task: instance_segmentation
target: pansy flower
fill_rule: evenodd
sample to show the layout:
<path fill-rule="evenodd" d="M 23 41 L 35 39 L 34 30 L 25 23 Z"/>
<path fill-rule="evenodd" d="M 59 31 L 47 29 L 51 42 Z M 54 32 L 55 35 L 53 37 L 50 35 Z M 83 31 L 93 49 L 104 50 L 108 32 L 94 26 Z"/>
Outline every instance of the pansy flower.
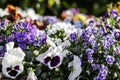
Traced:
<path fill-rule="evenodd" d="M 23 68 L 22 61 L 17 57 L 10 54 L 5 54 L 5 55 L 2 62 L 2 71 L 5 76 L 11 78 L 11 79 L 15 79 L 17 76 L 23 72 Z"/>
<path fill-rule="evenodd" d="M 36 59 L 42 63 L 46 65 L 51 69 L 53 69 L 61 65 L 62 61 L 64 56 L 63 56 L 66 52 L 65 50 L 64 52 L 62 46 L 56 46 L 55 48 L 51 47 L 47 50 L 49 51 L 46 51 L 46 52 L 39 55 Z"/>
<path fill-rule="evenodd" d="M 22 61 L 23 60 L 25 55 L 23 51 L 22 52 L 21 48 L 13 48 L 14 46 L 14 42 L 9 42 L 11 43 L 6 44 L 7 50 L 7 52 L 5 52 L 5 56 L 3 57 L 2 64 L 2 71 L 5 76 L 11 78 L 11 79 L 15 79 L 17 76 L 23 72 L 23 68 Z"/>

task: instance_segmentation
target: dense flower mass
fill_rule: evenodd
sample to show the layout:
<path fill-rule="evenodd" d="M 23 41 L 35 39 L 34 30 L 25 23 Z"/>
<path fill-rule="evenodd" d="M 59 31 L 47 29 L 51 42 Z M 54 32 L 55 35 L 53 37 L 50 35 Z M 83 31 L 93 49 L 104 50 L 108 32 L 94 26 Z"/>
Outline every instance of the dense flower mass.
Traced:
<path fill-rule="evenodd" d="M 3 12 L 8 16 L 1 14 L 0 25 L 0 58 L 2 62 L 2 64 L 0 63 L 2 67 L 2 80 L 4 80 L 4 76 L 5 77 L 18 80 L 32 79 L 33 80 L 41 79 L 39 80 L 119 80 L 120 78 L 120 17 L 116 10 L 111 10 L 105 14 L 105 16 L 98 18 L 92 17 L 90 20 L 87 15 L 80 14 L 79 10 L 74 8 L 64 11 L 61 15 L 62 20 L 59 19 L 55 16 L 40 16 L 36 14 L 35 14 L 34 10 L 30 9 L 22 13 L 22 11 L 11 5 L 9 5 L 7 9 L 8 11 Z"/>

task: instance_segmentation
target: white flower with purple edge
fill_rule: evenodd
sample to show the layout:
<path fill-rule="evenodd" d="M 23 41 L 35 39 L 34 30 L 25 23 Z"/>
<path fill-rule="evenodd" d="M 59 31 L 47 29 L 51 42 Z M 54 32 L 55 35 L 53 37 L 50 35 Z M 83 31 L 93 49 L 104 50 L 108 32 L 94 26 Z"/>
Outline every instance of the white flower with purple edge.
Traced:
<path fill-rule="evenodd" d="M 60 66 L 62 63 L 64 55 L 65 57 L 66 51 L 63 50 L 62 46 L 57 46 L 54 48 L 55 47 L 50 47 L 46 52 L 39 55 L 36 59 L 36 60 L 41 62 L 42 63 L 46 65 L 51 69 L 53 69 Z"/>

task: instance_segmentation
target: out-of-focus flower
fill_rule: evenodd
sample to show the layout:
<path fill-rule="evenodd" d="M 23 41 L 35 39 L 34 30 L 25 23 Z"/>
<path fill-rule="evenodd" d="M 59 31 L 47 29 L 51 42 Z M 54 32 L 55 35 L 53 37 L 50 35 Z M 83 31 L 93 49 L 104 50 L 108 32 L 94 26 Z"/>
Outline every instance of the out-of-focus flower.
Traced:
<path fill-rule="evenodd" d="M 31 67 L 30 70 L 26 80 L 38 80 L 37 77 Z"/>
<path fill-rule="evenodd" d="M 112 65 L 113 64 L 115 60 L 113 56 L 107 55 L 106 60 L 107 64 Z"/>
<path fill-rule="evenodd" d="M 74 57 L 73 61 L 68 64 L 68 67 L 71 67 L 72 65 L 73 69 L 73 70 L 70 74 L 68 78 L 70 80 L 75 80 L 75 78 L 79 76 L 82 71 L 81 62 L 80 58 L 79 57 L 74 55 Z"/>

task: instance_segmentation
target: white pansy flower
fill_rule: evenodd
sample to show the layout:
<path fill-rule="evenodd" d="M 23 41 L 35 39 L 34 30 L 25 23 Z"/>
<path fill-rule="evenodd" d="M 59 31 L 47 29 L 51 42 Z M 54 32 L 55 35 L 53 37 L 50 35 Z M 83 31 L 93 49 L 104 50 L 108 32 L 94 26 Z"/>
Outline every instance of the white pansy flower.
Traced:
<path fill-rule="evenodd" d="M 2 61 L 2 71 L 5 76 L 11 78 L 11 79 L 15 79 L 17 76 L 23 72 L 23 68 L 22 61 L 17 57 L 10 54 L 5 54 L 5 55 Z"/>
<path fill-rule="evenodd" d="M 11 43 L 6 44 L 7 49 L 7 53 L 6 51 L 4 58 L 3 56 L 2 65 L 2 71 L 5 76 L 11 78 L 11 79 L 15 79 L 17 76 L 23 72 L 23 68 L 22 61 L 24 58 L 25 54 L 24 53 L 21 49 L 22 48 L 13 48 L 14 46 L 14 42 L 9 42 Z"/>
<path fill-rule="evenodd" d="M 75 80 L 75 78 L 79 76 L 82 71 L 81 62 L 80 58 L 79 57 L 74 55 L 74 60 L 68 64 L 68 68 L 69 67 L 73 66 L 73 70 L 70 74 L 68 78 L 70 80 Z"/>
<path fill-rule="evenodd" d="M 26 80 L 38 80 L 37 77 L 32 69 L 32 67 L 29 72 L 28 76 Z"/>
<path fill-rule="evenodd" d="M 63 60 L 64 55 L 63 57 L 63 55 L 67 53 L 64 52 L 63 54 L 63 50 L 62 46 L 56 46 L 55 48 L 51 47 L 47 50 L 49 51 L 46 51 L 46 52 L 39 55 L 39 56 L 35 59 L 46 65 L 51 69 L 53 69 L 61 65 L 61 64 Z"/>

